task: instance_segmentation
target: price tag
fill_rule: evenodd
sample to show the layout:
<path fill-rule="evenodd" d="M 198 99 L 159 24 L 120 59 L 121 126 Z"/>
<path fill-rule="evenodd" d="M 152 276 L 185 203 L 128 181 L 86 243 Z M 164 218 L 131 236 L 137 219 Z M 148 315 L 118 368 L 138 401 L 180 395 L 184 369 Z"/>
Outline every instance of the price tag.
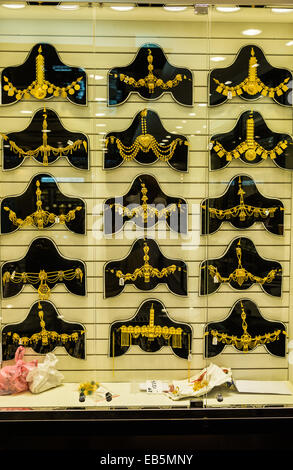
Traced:
<path fill-rule="evenodd" d="M 228 99 L 232 99 L 232 91 L 228 91 L 227 97 Z"/>
<path fill-rule="evenodd" d="M 147 393 L 162 393 L 163 391 L 163 382 L 158 380 L 150 380 L 146 381 L 146 389 Z"/>
<path fill-rule="evenodd" d="M 216 346 L 218 342 L 217 338 L 218 337 L 214 336 L 212 341 L 212 345 L 215 345 Z"/>
<path fill-rule="evenodd" d="M 213 147 L 213 144 L 214 143 L 210 142 L 208 147 L 210 151 Z"/>
<path fill-rule="evenodd" d="M 119 280 L 119 284 L 120 286 L 124 286 L 125 283 L 124 278 L 120 278 Z"/>
<path fill-rule="evenodd" d="M 214 282 L 215 283 L 219 283 L 219 281 L 217 277 L 218 276 L 214 276 L 213 280 Z"/>
<path fill-rule="evenodd" d="M 72 140 L 68 140 L 67 143 L 69 145 L 73 145 L 73 141 Z"/>

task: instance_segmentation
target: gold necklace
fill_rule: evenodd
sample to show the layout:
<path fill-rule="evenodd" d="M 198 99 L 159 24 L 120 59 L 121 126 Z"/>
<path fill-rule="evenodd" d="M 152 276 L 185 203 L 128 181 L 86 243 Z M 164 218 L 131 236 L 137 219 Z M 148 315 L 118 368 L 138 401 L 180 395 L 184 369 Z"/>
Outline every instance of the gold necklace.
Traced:
<path fill-rule="evenodd" d="M 183 210 L 181 200 L 176 204 L 175 202 L 166 208 L 159 210 L 147 203 L 148 199 L 147 192 L 148 194 L 148 190 L 145 183 L 141 182 L 142 204 L 130 210 L 128 207 L 118 203 L 110 204 L 109 207 L 119 213 L 119 215 L 125 216 L 131 219 L 135 217 L 140 217 L 146 224 L 149 218 L 153 219 L 154 217 L 160 218 L 164 216 L 167 218 L 174 212 Z"/>
<path fill-rule="evenodd" d="M 45 59 L 42 53 L 42 46 L 39 46 L 38 50 L 38 54 L 36 57 L 36 79 L 26 88 L 22 90 L 17 88 L 10 82 L 6 76 L 4 76 L 4 80 L 6 84 L 4 85 L 3 90 L 7 92 L 8 96 L 15 96 L 16 100 L 19 100 L 23 98 L 28 99 L 31 95 L 37 99 L 41 100 L 46 98 L 47 94 L 56 96 L 57 98 L 60 94 L 63 98 L 66 98 L 68 94 L 72 95 L 81 88 L 80 87 L 79 83 L 84 77 L 79 77 L 69 85 L 65 87 L 60 87 L 53 84 L 45 79 Z"/>
<path fill-rule="evenodd" d="M 214 82 L 218 85 L 215 91 L 229 98 L 235 97 L 236 95 L 240 95 L 244 92 L 251 96 L 255 96 L 256 94 L 260 93 L 264 96 L 268 96 L 274 99 L 275 93 L 280 96 L 289 89 L 286 84 L 290 79 L 290 77 L 286 78 L 282 83 L 275 87 L 269 87 L 263 83 L 257 75 L 257 69 L 258 65 L 257 59 L 253 48 L 251 48 L 251 55 L 249 60 L 248 69 L 248 77 L 243 80 L 242 82 L 235 86 L 229 86 L 223 83 L 213 77 Z"/>
<path fill-rule="evenodd" d="M 83 330 L 75 332 L 71 334 L 62 333 L 60 334 L 55 331 L 50 331 L 46 330 L 46 325 L 44 319 L 44 313 L 41 305 L 39 302 L 38 307 L 38 314 L 40 321 L 41 332 L 35 333 L 29 337 L 25 336 L 20 336 L 17 332 L 6 331 L 2 333 L 7 339 L 12 338 L 13 343 L 27 347 L 31 346 L 35 347 L 40 341 L 42 346 L 48 346 L 50 343 L 50 341 L 55 342 L 61 342 L 60 346 L 69 342 L 72 341 L 76 343 L 80 337 L 84 335 L 85 331 Z"/>
<path fill-rule="evenodd" d="M 71 281 L 76 278 L 82 283 L 83 275 L 83 271 L 79 268 L 72 269 L 47 272 L 41 269 L 39 273 L 21 272 L 15 272 L 11 273 L 7 271 L 2 276 L 3 287 L 10 282 L 17 284 L 21 283 L 26 284 L 28 283 L 34 285 L 40 283 L 38 290 L 39 298 L 42 300 L 48 299 L 50 296 L 51 290 L 47 284 L 54 284 L 58 281 Z"/>
<path fill-rule="evenodd" d="M 145 283 L 149 283 L 151 279 L 155 277 L 159 279 L 164 277 L 168 277 L 170 274 L 174 274 L 176 270 L 181 272 L 182 268 L 175 265 L 171 265 L 167 267 L 162 268 L 162 270 L 155 268 L 148 263 L 150 258 L 148 254 L 149 252 L 149 247 L 145 241 L 143 249 L 144 253 L 143 260 L 144 258 L 144 264 L 140 268 L 136 268 L 133 273 L 128 273 L 124 274 L 121 270 L 110 269 L 109 271 L 113 274 L 115 273 L 116 277 L 124 283 L 124 282 L 129 280 L 134 281 L 138 278 L 143 278 Z"/>
<path fill-rule="evenodd" d="M 66 214 L 61 214 L 57 215 L 53 213 L 47 211 L 42 208 L 42 202 L 41 198 L 42 192 L 40 188 L 40 183 L 37 179 L 36 184 L 37 189 L 35 193 L 37 197 L 36 206 L 36 211 L 35 211 L 24 219 L 18 218 L 16 213 L 6 206 L 3 207 L 5 211 L 9 212 L 9 219 L 15 226 L 20 227 L 35 225 L 38 229 L 42 229 L 50 223 L 57 223 L 64 224 L 71 221 L 75 219 L 76 212 L 81 210 L 83 208 L 81 206 L 77 206 L 75 209 L 71 210 Z"/>
<path fill-rule="evenodd" d="M 87 141 L 79 139 L 65 147 L 54 147 L 48 144 L 47 139 L 47 135 L 48 131 L 47 127 L 47 115 L 46 110 L 44 107 L 42 128 L 41 134 L 42 136 L 42 144 L 35 149 L 26 151 L 17 145 L 14 141 L 10 140 L 8 136 L 4 134 L 0 134 L 6 142 L 7 140 L 10 145 L 10 150 L 17 154 L 18 154 L 19 158 L 37 158 L 40 154 L 43 158 L 42 164 L 45 166 L 48 166 L 48 158 L 52 152 L 55 157 L 62 156 L 67 156 L 74 151 L 79 150 L 82 144 L 87 152 Z"/>
<path fill-rule="evenodd" d="M 183 80 L 191 80 L 185 75 L 181 74 L 177 74 L 174 79 L 165 82 L 161 79 L 156 77 L 153 73 L 154 68 L 153 63 L 153 58 L 152 54 L 151 49 L 148 49 L 148 54 L 147 58 L 148 66 L 148 74 L 146 77 L 138 79 L 138 80 L 123 73 L 118 74 L 114 72 L 114 78 L 119 78 L 120 81 L 134 88 L 139 88 L 143 87 L 147 88 L 149 93 L 153 94 L 156 88 L 160 88 L 164 90 L 168 90 L 178 86 Z"/>
<path fill-rule="evenodd" d="M 234 149 L 230 151 L 226 150 L 223 146 L 219 141 L 210 141 L 213 145 L 213 149 L 220 158 L 225 157 L 227 161 L 231 161 L 233 158 L 238 159 L 242 155 L 249 161 L 253 161 L 259 156 L 263 159 L 271 158 L 273 160 L 283 153 L 288 146 L 288 141 L 284 140 L 280 141 L 272 150 L 267 150 L 264 148 L 254 140 L 254 121 L 252 111 L 246 122 L 246 140 L 242 142 Z"/>
<path fill-rule="evenodd" d="M 284 207 L 278 207 L 262 208 L 249 205 L 245 204 L 244 200 L 244 196 L 245 192 L 242 187 L 241 177 L 240 175 L 238 181 L 239 189 L 237 193 L 240 197 L 239 204 L 229 209 L 219 209 L 208 207 L 208 210 L 212 218 L 216 218 L 221 220 L 239 217 L 240 222 L 246 221 L 246 217 L 254 216 L 256 218 L 262 217 L 260 218 L 274 217 L 276 210 L 284 211 Z M 202 205 L 203 210 L 207 209 L 207 205 Z"/>
<path fill-rule="evenodd" d="M 218 342 L 229 345 L 232 345 L 245 353 L 259 345 L 273 342 L 279 339 L 281 333 L 288 336 L 286 331 L 276 330 L 271 333 L 267 333 L 253 337 L 248 333 L 248 326 L 246 320 L 246 313 L 243 306 L 243 304 L 241 301 L 241 312 L 242 326 L 243 334 L 239 337 L 225 333 L 220 333 L 216 330 L 211 330 L 210 332 L 206 332 L 205 335 L 206 336 L 210 334 L 213 336 L 212 344 L 216 346 Z"/>
<path fill-rule="evenodd" d="M 132 342 L 132 338 L 136 339 L 140 336 L 145 337 L 150 341 L 154 341 L 155 338 L 163 337 L 166 341 L 172 339 L 172 348 L 182 348 L 182 335 L 183 331 L 182 328 L 169 327 L 165 326 L 155 325 L 154 320 L 154 316 L 155 312 L 152 303 L 150 310 L 149 315 L 149 324 L 140 326 L 138 325 L 128 325 L 130 326 L 123 325 L 119 328 L 121 333 L 121 347 L 130 346 Z"/>
<path fill-rule="evenodd" d="M 130 161 L 135 159 L 137 155 L 140 151 L 147 153 L 152 150 L 156 157 L 162 161 L 168 161 L 172 158 L 177 147 L 177 145 L 189 145 L 189 143 L 180 138 L 174 139 L 170 144 L 166 145 L 157 142 L 156 138 L 147 132 L 147 122 L 146 124 L 147 109 L 140 112 L 141 122 L 142 134 L 137 136 L 134 142 L 131 146 L 125 146 L 118 137 L 111 135 L 106 138 L 105 143 L 106 147 L 108 147 L 109 142 L 112 144 L 116 143 L 116 145 L 122 158 L 126 161 Z"/>
<path fill-rule="evenodd" d="M 241 242 L 239 239 L 236 249 L 236 253 L 238 260 L 238 267 L 227 277 L 222 277 L 218 270 L 215 266 L 211 265 L 203 266 L 202 269 L 204 269 L 207 267 L 209 275 L 214 279 L 214 282 L 221 283 L 229 283 L 232 281 L 236 282 L 241 288 L 243 283 L 249 280 L 258 283 L 262 285 L 268 283 L 268 284 L 272 282 L 278 274 L 282 272 L 281 268 L 276 269 L 272 269 L 266 276 L 262 278 L 251 273 L 245 269 L 242 265 L 242 255 Z"/>

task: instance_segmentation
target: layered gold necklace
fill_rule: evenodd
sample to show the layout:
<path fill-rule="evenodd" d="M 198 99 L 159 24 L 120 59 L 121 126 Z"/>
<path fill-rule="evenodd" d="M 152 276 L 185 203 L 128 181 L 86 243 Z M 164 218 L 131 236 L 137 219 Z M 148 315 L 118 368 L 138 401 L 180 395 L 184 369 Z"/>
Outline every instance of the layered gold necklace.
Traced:
<path fill-rule="evenodd" d="M 116 145 L 122 158 L 126 161 L 130 161 L 135 159 L 140 151 L 147 153 L 151 151 L 154 153 L 156 157 L 162 161 L 168 161 L 172 158 L 177 147 L 177 145 L 189 145 L 187 141 L 180 138 L 174 139 L 170 144 L 166 144 L 158 143 L 156 139 L 153 135 L 149 134 L 147 130 L 147 121 L 146 123 L 147 110 L 143 110 L 140 114 L 141 124 L 142 133 L 137 136 L 133 144 L 129 146 L 124 145 L 121 140 L 117 137 L 113 135 L 108 136 L 105 140 L 106 147 L 108 147 L 109 142 L 112 144 L 116 143 Z"/>
<path fill-rule="evenodd" d="M 183 210 L 181 200 L 177 203 L 170 204 L 167 208 L 157 209 L 154 205 L 148 204 L 148 195 L 147 197 L 148 189 L 145 183 L 141 182 L 141 195 L 142 204 L 130 210 L 128 207 L 118 203 L 114 203 L 109 205 L 110 209 L 114 208 L 116 213 L 117 212 L 124 217 L 125 216 L 131 219 L 135 217 L 138 217 L 142 219 L 144 223 L 148 223 L 148 219 L 161 218 L 164 216 L 167 218 L 174 212 Z"/>
<path fill-rule="evenodd" d="M 230 151 L 226 150 L 223 146 L 219 141 L 210 141 L 213 145 L 213 149 L 220 158 L 225 157 L 226 161 L 230 161 L 234 158 L 237 159 L 243 155 L 245 159 L 251 162 L 255 160 L 259 155 L 263 159 L 271 158 L 273 161 L 277 156 L 281 155 L 288 146 L 288 141 L 284 140 L 280 141 L 272 150 L 267 150 L 260 145 L 254 138 L 254 121 L 252 111 L 249 117 L 246 122 L 246 140 L 242 142 L 234 149 Z"/>
<path fill-rule="evenodd" d="M 155 312 L 152 304 L 150 309 L 149 316 L 149 324 L 140 326 L 138 325 L 123 325 L 119 328 L 121 333 L 121 347 L 130 346 L 132 343 L 132 338 L 136 339 L 140 337 L 146 337 L 148 341 L 153 341 L 157 338 L 163 337 L 164 339 L 172 342 L 172 348 L 182 348 L 182 336 L 183 332 L 182 328 L 178 328 L 165 326 L 155 325 L 154 320 Z"/>
<path fill-rule="evenodd" d="M 8 136 L 4 134 L 0 134 L 4 140 L 8 142 L 10 146 L 10 150 L 17 154 L 18 154 L 19 158 L 37 158 L 40 154 L 43 158 L 42 164 L 45 166 L 48 166 L 48 158 L 52 154 L 56 157 L 67 156 L 78 150 L 83 146 L 86 152 L 87 150 L 87 141 L 79 139 L 71 143 L 64 147 L 54 147 L 48 144 L 48 139 L 47 135 L 49 131 L 48 132 L 47 115 L 45 107 L 44 109 L 43 116 L 43 120 L 41 133 L 42 137 L 42 144 L 35 149 L 26 151 L 17 145 L 15 141 L 10 140 Z"/>
<path fill-rule="evenodd" d="M 78 78 L 66 87 L 61 87 L 57 86 L 45 79 L 45 59 L 42 53 L 42 46 L 39 46 L 38 50 L 38 54 L 36 57 L 36 78 L 27 88 L 23 89 L 17 89 L 9 80 L 5 75 L 4 78 L 4 82 L 6 83 L 2 89 L 7 92 L 8 96 L 15 96 L 16 100 L 19 100 L 23 98 L 28 99 L 31 95 L 37 99 L 41 100 L 45 99 L 48 95 L 52 95 L 56 97 L 60 95 L 64 98 L 66 98 L 67 94 L 72 95 L 77 91 L 81 89 L 79 83 L 83 78 L 82 76 Z"/>
<path fill-rule="evenodd" d="M 77 206 L 75 209 L 71 210 L 66 214 L 61 214 L 57 215 L 48 211 L 44 210 L 42 207 L 42 202 L 41 198 L 42 192 L 40 188 L 40 183 L 37 179 L 36 184 L 37 189 L 35 193 L 37 197 L 36 204 L 36 211 L 35 211 L 24 219 L 19 218 L 16 213 L 6 206 L 3 207 L 5 211 L 9 212 L 9 220 L 16 226 L 21 228 L 25 226 L 30 226 L 35 225 L 38 229 L 42 229 L 46 226 L 51 223 L 57 223 L 64 224 L 71 221 L 75 219 L 76 212 L 81 210 L 83 208 L 81 206 Z"/>
<path fill-rule="evenodd" d="M 213 338 L 212 344 L 216 346 L 218 342 L 228 345 L 232 345 L 245 353 L 259 345 L 273 342 L 279 340 L 280 335 L 281 333 L 287 336 L 286 331 L 282 331 L 279 329 L 271 333 L 266 333 L 262 335 L 257 335 L 253 337 L 249 334 L 248 330 L 248 326 L 246 320 L 246 313 L 243 306 L 243 304 L 241 301 L 241 312 L 242 326 L 243 334 L 239 337 L 235 335 L 230 335 L 226 333 L 220 333 L 216 330 L 212 330 L 204 334 L 207 335 L 211 334 Z"/>
<path fill-rule="evenodd" d="M 236 249 L 236 253 L 238 261 L 238 267 L 227 277 L 223 277 L 215 266 L 211 265 L 206 265 L 201 268 L 203 269 L 207 268 L 209 275 L 213 278 L 215 283 L 229 283 L 232 281 L 236 282 L 240 287 L 244 284 L 243 283 L 249 280 L 258 283 L 262 285 L 271 283 L 282 270 L 281 268 L 273 269 L 263 278 L 255 275 L 245 269 L 242 265 L 242 255 L 241 242 L 239 239 Z"/>
<path fill-rule="evenodd" d="M 29 347 L 30 346 L 34 347 L 40 343 L 43 346 L 48 346 L 51 341 L 55 343 L 60 346 L 67 343 L 72 341 L 75 343 L 83 336 L 85 332 L 84 330 L 76 331 L 71 334 L 62 333 L 58 333 L 55 331 L 47 331 L 44 319 L 44 314 L 42 306 L 39 301 L 38 308 L 38 314 L 40 321 L 40 325 L 41 329 L 39 332 L 35 333 L 29 337 L 27 336 L 20 336 L 17 332 L 6 331 L 2 333 L 4 342 L 12 338 L 12 342 L 25 347 Z"/>
<path fill-rule="evenodd" d="M 114 78 L 119 78 L 120 81 L 134 88 L 140 88 L 144 87 L 147 88 L 149 93 L 153 94 L 156 88 L 160 88 L 163 90 L 169 90 L 173 88 L 178 86 L 183 80 L 191 80 L 185 75 L 181 74 L 177 74 L 174 79 L 165 82 L 161 79 L 156 77 L 153 72 L 154 68 L 153 63 L 153 58 L 152 54 L 151 49 L 148 49 L 148 54 L 147 58 L 148 66 L 148 75 L 143 78 L 138 79 L 138 80 L 123 73 L 118 74 L 116 73 L 113 74 Z"/>
<path fill-rule="evenodd" d="M 268 96 L 274 99 L 275 93 L 280 97 L 284 92 L 288 91 L 288 86 L 286 85 L 290 79 L 290 77 L 286 78 L 282 83 L 275 87 L 270 87 L 264 84 L 258 76 L 257 73 L 257 68 L 259 65 L 253 48 L 251 48 L 251 55 L 249 60 L 248 69 L 248 77 L 243 80 L 242 82 L 235 86 L 229 86 L 221 82 L 215 78 L 213 78 L 214 82 L 218 85 L 215 91 L 231 99 L 237 95 L 241 95 L 244 92 L 251 96 L 255 96 L 256 94 L 260 93 L 264 96 Z"/>
<path fill-rule="evenodd" d="M 109 271 L 116 276 L 121 284 L 128 280 L 134 281 L 138 278 L 143 278 L 145 283 L 149 283 L 152 278 L 156 278 L 161 279 L 175 273 L 175 271 L 181 271 L 182 269 L 180 266 L 172 265 L 165 267 L 160 270 L 150 265 L 149 260 L 150 258 L 148 253 L 150 249 L 146 241 L 143 248 L 144 254 L 143 258 L 144 262 L 143 266 L 135 269 L 133 273 L 124 273 L 120 270 L 110 269 Z"/>
<path fill-rule="evenodd" d="M 73 279 L 77 279 L 82 283 L 83 275 L 83 271 L 79 268 L 72 269 L 47 272 L 44 270 L 40 270 L 39 273 L 23 272 L 18 272 L 14 271 L 11 273 L 7 271 L 3 273 L 2 279 L 3 287 L 5 287 L 7 283 L 12 282 L 16 284 L 28 284 L 35 285 L 40 283 L 38 290 L 39 298 L 44 301 L 50 297 L 51 290 L 47 283 L 54 284 L 58 281 L 72 281 Z"/>
<path fill-rule="evenodd" d="M 241 175 L 239 176 L 238 183 L 239 188 L 237 194 L 239 197 L 239 204 L 229 209 L 217 209 L 212 207 L 208 207 L 208 211 L 212 218 L 216 218 L 221 220 L 225 219 L 227 220 L 238 217 L 241 222 L 245 221 L 247 217 L 252 217 L 253 215 L 256 219 L 260 217 L 262 218 L 274 217 L 276 210 L 284 211 L 284 207 L 272 207 L 266 208 L 256 207 L 251 205 L 245 204 L 244 200 L 244 196 L 245 192 L 242 187 Z M 202 209 L 205 210 L 207 209 L 207 205 L 202 205 Z"/>

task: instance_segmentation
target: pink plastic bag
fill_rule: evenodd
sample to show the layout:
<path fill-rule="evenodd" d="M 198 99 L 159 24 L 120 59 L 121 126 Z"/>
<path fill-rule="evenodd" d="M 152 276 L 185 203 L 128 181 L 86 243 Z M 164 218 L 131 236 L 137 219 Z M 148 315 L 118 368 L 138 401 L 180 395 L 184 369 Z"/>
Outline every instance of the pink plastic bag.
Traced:
<path fill-rule="evenodd" d="M 16 364 L 7 366 L 0 369 L 0 395 L 5 395 L 22 392 L 23 391 L 28 390 L 28 383 L 26 379 L 28 373 L 37 366 L 38 362 L 37 360 L 32 361 L 28 362 L 23 361 L 25 350 L 24 346 L 19 346 L 15 354 L 15 360 Z"/>

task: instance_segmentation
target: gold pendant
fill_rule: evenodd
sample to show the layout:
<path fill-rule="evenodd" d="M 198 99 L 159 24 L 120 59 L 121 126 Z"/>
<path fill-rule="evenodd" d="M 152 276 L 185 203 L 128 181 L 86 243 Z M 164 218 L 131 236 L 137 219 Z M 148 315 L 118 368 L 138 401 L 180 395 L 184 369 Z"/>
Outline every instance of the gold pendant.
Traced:
<path fill-rule="evenodd" d="M 149 148 L 149 147 L 151 143 L 153 138 L 152 135 L 148 134 L 142 134 L 137 137 L 137 141 L 141 144 L 142 147 L 146 149 Z"/>
<path fill-rule="evenodd" d="M 250 148 L 250 149 L 247 150 L 245 154 L 245 158 L 249 161 L 251 161 L 255 160 L 256 156 L 256 152 L 255 150 Z"/>
<path fill-rule="evenodd" d="M 235 270 L 235 277 L 237 282 L 239 286 L 242 286 L 246 278 L 246 270 L 243 268 L 239 268 Z"/>

